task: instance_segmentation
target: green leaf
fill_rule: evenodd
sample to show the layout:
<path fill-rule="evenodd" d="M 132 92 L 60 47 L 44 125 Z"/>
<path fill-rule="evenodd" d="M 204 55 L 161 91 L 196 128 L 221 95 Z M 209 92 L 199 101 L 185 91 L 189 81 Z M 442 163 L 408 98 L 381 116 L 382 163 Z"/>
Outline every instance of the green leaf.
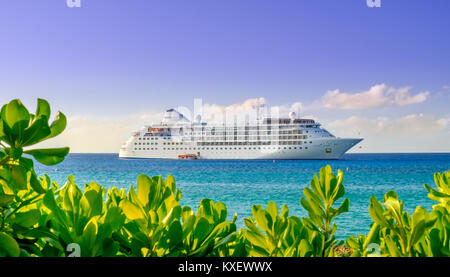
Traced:
<path fill-rule="evenodd" d="M 209 221 L 212 225 L 215 222 L 214 217 L 214 203 L 212 200 L 204 198 L 200 202 L 197 213 L 197 216 L 202 217 L 203 217 Z"/>
<path fill-rule="evenodd" d="M 10 170 L 11 176 L 18 190 L 26 190 L 28 181 L 27 180 L 27 171 L 23 166 L 17 165 L 11 165 Z"/>
<path fill-rule="evenodd" d="M 149 196 L 152 185 L 152 180 L 147 176 L 143 174 L 142 174 L 138 176 L 137 185 L 137 195 L 139 200 L 144 207 L 149 203 Z"/>
<path fill-rule="evenodd" d="M 215 205 L 215 210 L 218 216 L 216 223 L 220 223 L 226 220 L 227 214 L 227 209 L 225 204 L 221 202 L 218 201 Z"/>
<path fill-rule="evenodd" d="M 140 207 L 126 199 L 125 199 L 121 201 L 119 206 L 123 211 L 126 216 L 129 220 L 135 220 L 144 219 L 147 217 L 146 216 L 143 212 Z"/>
<path fill-rule="evenodd" d="M 46 100 L 38 98 L 37 103 L 37 108 L 35 118 L 45 117 L 48 120 L 50 118 L 50 114 L 51 112 L 49 103 Z"/>
<path fill-rule="evenodd" d="M 5 131 L 4 130 L 4 122 L 1 118 L 1 115 L 0 118 L 0 139 L 4 138 L 6 135 Z"/>
<path fill-rule="evenodd" d="M 103 202 L 104 188 L 93 182 L 86 186 L 85 190 L 82 197 L 81 196 L 80 204 L 82 208 L 83 212 L 87 217 L 91 217 L 102 214 L 103 206 Z"/>
<path fill-rule="evenodd" d="M 369 212 L 370 215 L 373 221 L 379 225 L 383 227 L 388 227 L 389 223 L 385 217 L 383 213 L 384 213 L 384 210 L 381 204 L 377 199 L 376 197 L 372 195 L 370 199 Z"/>
<path fill-rule="evenodd" d="M 2 111 L 1 117 L 10 128 L 13 134 L 21 136 L 24 129 L 28 126 L 30 119 L 30 115 L 28 111 L 18 98 L 10 101 Z"/>
<path fill-rule="evenodd" d="M 272 230 L 273 222 L 272 218 L 268 212 L 263 209 L 260 205 L 254 205 L 252 208 L 252 214 L 255 219 L 257 224 L 261 229 L 262 231 L 266 232 L 266 233 L 271 231 Z"/>
<path fill-rule="evenodd" d="M 429 186 L 425 184 L 425 188 L 430 192 L 428 195 L 429 198 L 436 201 L 440 201 L 443 199 L 450 200 L 450 194 L 448 194 L 441 192 L 435 190 Z"/>
<path fill-rule="evenodd" d="M 301 198 L 300 202 L 303 207 L 307 210 L 311 218 L 313 216 L 318 217 L 324 217 L 325 213 L 323 209 L 323 205 L 316 193 L 311 190 L 307 187 L 305 187 L 304 190 L 304 194 L 305 196 L 308 200 Z"/>
<path fill-rule="evenodd" d="M 6 206 L 14 201 L 14 195 L 4 194 L 2 195 L 0 195 L 0 206 Z"/>
<path fill-rule="evenodd" d="M 59 112 L 58 113 L 55 119 L 50 126 L 50 129 L 51 133 L 47 138 L 47 139 L 52 138 L 58 135 L 62 132 L 63 132 L 66 127 L 67 121 L 66 117 L 63 113 Z"/>
<path fill-rule="evenodd" d="M 61 209 L 56 202 L 54 194 L 52 190 L 48 190 L 44 196 L 43 201 L 44 205 L 49 209 L 52 211 L 52 216 L 54 216 L 60 224 L 61 224 L 67 229 L 69 228 L 68 227 L 66 215 Z"/>
<path fill-rule="evenodd" d="M 431 217 L 427 211 L 422 207 L 418 206 L 412 216 L 412 230 L 411 237 L 408 243 L 408 249 L 409 249 L 417 243 L 423 236 L 428 228 L 432 227 L 432 226 L 437 219 L 437 217 Z"/>
<path fill-rule="evenodd" d="M 395 242 L 390 235 L 387 235 L 385 238 L 386 245 L 391 256 L 394 257 L 401 257 L 402 255 L 400 250 L 397 246 Z"/>
<path fill-rule="evenodd" d="M 51 134 L 50 126 L 49 128 L 48 124 L 48 120 L 45 116 L 35 119 L 32 124 L 24 130 L 24 135 L 21 144 L 23 147 L 32 145 L 44 140 Z"/>
<path fill-rule="evenodd" d="M 40 194 L 44 194 L 46 191 L 43 187 L 36 174 L 34 171 L 31 171 L 30 181 L 30 185 L 35 191 L 36 192 Z"/>
<path fill-rule="evenodd" d="M 270 215 L 272 217 L 273 221 L 275 221 L 278 215 L 278 208 L 275 202 L 271 201 L 269 203 L 268 201 L 267 207 L 267 211 Z"/>
<path fill-rule="evenodd" d="M 18 257 L 20 254 L 20 249 L 18 243 L 9 235 L 3 232 L 0 232 L 0 257 L 4 255 L 12 257 Z"/>
<path fill-rule="evenodd" d="M 175 193 L 176 187 L 176 183 L 174 177 L 172 175 L 168 175 L 165 180 L 165 185 L 170 188 L 173 193 Z"/>
<path fill-rule="evenodd" d="M 194 240 L 193 243 L 193 247 L 194 249 L 201 244 L 201 243 L 208 235 L 211 231 L 213 227 L 213 225 L 208 222 L 208 220 L 201 216 L 194 226 L 193 232 L 193 236 Z"/>
<path fill-rule="evenodd" d="M 289 209 L 287 205 L 285 204 L 283 204 L 281 212 L 280 217 L 286 219 L 288 217 L 289 213 Z"/>
<path fill-rule="evenodd" d="M 170 225 L 168 231 L 168 239 L 167 243 L 170 248 L 172 248 L 176 246 L 182 242 L 183 238 L 183 232 L 181 224 L 179 220 L 174 220 Z"/>
<path fill-rule="evenodd" d="M 25 212 L 20 212 L 16 213 L 14 219 L 11 221 L 14 223 L 27 228 L 31 227 L 38 223 L 39 220 L 41 215 L 40 211 L 37 209 L 33 209 Z"/>
<path fill-rule="evenodd" d="M 98 232 L 98 224 L 96 218 L 97 217 L 94 217 L 90 219 L 90 220 L 86 225 L 83 231 L 82 239 L 83 239 L 84 246 L 91 251 L 91 255 L 94 251 L 93 250 L 95 245 L 96 239 Z"/>
<path fill-rule="evenodd" d="M 307 240 L 303 239 L 300 242 L 298 251 L 299 253 L 299 257 L 310 257 L 312 256 L 314 252 L 313 248 L 309 242 Z"/>
<path fill-rule="evenodd" d="M 68 153 L 69 153 L 69 148 L 67 147 L 63 147 L 65 148 L 58 148 L 40 149 L 36 149 L 25 151 L 24 153 L 28 154 L 33 156 L 36 160 L 45 165 L 55 165 L 63 161 Z"/>
<path fill-rule="evenodd" d="M 345 199 L 344 200 L 340 206 L 337 210 L 336 216 L 345 212 L 348 212 L 349 210 L 349 199 L 347 198 Z"/>
<path fill-rule="evenodd" d="M 252 231 L 246 231 L 245 233 L 245 237 L 252 245 L 263 249 L 267 249 L 268 248 L 267 243 L 264 236 L 260 233 L 250 232 Z"/>
<path fill-rule="evenodd" d="M 175 220 L 179 220 L 181 216 L 181 208 L 179 205 L 171 208 L 169 212 L 168 212 L 166 216 L 162 221 L 161 223 L 165 225 L 167 225 L 171 223 L 171 222 Z"/>

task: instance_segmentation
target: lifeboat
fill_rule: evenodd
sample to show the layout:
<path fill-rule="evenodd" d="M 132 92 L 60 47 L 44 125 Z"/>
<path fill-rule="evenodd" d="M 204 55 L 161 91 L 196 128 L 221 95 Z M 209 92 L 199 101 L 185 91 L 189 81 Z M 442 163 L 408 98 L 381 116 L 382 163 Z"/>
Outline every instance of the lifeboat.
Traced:
<path fill-rule="evenodd" d="M 199 156 L 195 154 L 180 154 L 179 156 L 178 154 L 178 159 L 194 160 L 198 159 Z"/>

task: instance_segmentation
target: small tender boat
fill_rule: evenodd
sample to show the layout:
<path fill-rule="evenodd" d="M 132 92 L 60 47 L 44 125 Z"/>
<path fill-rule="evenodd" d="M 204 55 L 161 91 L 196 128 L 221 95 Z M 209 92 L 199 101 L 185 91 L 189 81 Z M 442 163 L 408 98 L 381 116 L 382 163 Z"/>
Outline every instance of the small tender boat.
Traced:
<path fill-rule="evenodd" d="M 178 154 L 178 159 L 196 160 L 197 158 L 198 160 L 199 156 L 195 154 L 180 154 L 179 156 Z"/>

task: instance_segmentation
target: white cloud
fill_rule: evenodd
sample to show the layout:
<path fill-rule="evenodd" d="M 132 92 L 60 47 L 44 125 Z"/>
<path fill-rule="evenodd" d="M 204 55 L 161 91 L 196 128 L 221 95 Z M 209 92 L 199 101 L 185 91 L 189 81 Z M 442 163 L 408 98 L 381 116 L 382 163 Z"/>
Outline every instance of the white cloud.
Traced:
<path fill-rule="evenodd" d="M 260 116 L 283 117 L 287 117 L 290 112 L 300 113 L 302 109 L 302 102 L 296 102 L 290 105 L 267 106 L 265 98 L 260 98 L 254 98 L 248 99 L 241 103 L 236 103 L 231 105 L 225 106 L 207 103 L 203 105 L 203 119 L 208 122 L 223 122 L 223 118 L 225 117 L 227 121 L 236 119 L 238 121 L 245 121 L 247 116 L 249 120 L 257 118 L 257 111 L 256 107 L 260 106 L 259 114 Z"/>
<path fill-rule="evenodd" d="M 410 87 L 394 88 L 384 84 L 380 84 L 371 87 L 369 90 L 352 94 L 343 92 L 338 89 L 327 92 L 321 99 L 323 106 L 330 108 L 343 109 L 345 110 L 360 109 L 385 106 L 398 105 L 402 106 L 411 104 L 420 103 L 426 100 L 429 95 L 429 91 L 422 92 L 415 95 L 410 95 Z"/>

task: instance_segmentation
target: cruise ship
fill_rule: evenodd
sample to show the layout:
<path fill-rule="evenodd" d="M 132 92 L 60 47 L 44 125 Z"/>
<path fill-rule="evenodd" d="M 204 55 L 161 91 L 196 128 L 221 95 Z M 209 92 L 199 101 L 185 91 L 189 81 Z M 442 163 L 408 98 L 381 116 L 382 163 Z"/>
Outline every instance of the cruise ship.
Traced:
<path fill-rule="evenodd" d="M 225 159 L 229 160 L 240 159 L 266 159 L 270 160 L 291 159 L 339 159 L 350 149 L 360 142 L 363 138 L 342 138 L 336 137 L 326 130 L 318 123 L 311 119 L 296 118 L 296 114 L 292 111 L 287 118 L 272 118 L 268 117 L 242 123 L 224 124 L 209 124 L 202 121 L 199 115 L 194 122 L 188 119 L 181 113 L 174 109 L 170 109 L 165 112 L 161 123 L 143 127 L 140 131 L 134 132 L 130 138 L 121 146 L 119 156 L 121 158 L 187 159 Z"/>

